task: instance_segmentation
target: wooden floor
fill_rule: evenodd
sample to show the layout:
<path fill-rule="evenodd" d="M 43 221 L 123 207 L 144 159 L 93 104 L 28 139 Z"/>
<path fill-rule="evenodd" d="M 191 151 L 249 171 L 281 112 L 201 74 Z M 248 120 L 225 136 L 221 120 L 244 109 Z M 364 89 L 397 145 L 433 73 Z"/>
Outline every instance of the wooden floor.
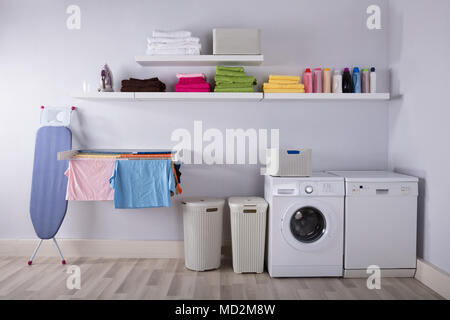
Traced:
<path fill-rule="evenodd" d="M 382 290 L 367 290 L 365 279 L 348 279 L 328 278 L 306 279 L 293 278 L 287 279 L 271 279 L 267 273 L 259 274 L 234 274 L 229 260 L 224 260 L 221 270 L 202 272 L 188 271 L 184 266 L 184 261 L 180 259 L 112 259 L 76 258 L 68 259 L 68 263 L 79 266 L 81 270 L 81 290 L 67 289 L 66 282 L 69 275 L 66 271 L 68 267 L 60 264 L 56 258 L 37 257 L 33 266 L 27 266 L 27 257 L 0 257 L 0 299 L 390 299 L 441 299 L 441 297 L 414 279 L 382 279 Z"/>

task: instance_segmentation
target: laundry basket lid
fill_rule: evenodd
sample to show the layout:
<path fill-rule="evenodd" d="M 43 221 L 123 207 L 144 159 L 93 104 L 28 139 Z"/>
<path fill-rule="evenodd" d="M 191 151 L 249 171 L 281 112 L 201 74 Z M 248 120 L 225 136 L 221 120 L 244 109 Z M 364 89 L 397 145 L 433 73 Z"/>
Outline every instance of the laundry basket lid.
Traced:
<path fill-rule="evenodd" d="M 228 199 L 228 203 L 230 207 L 237 206 L 267 206 L 267 203 L 263 198 L 259 197 L 231 197 Z"/>
<path fill-rule="evenodd" d="M 200 197 L 202 198 L 187 198 L 182 200 L 182 204 L 185 206 L 197 206 L 202 207 L 219 206 L 223 206 L 225 202 L 225 200 L 224 199 L 216 198 L 204 197 Z"/>

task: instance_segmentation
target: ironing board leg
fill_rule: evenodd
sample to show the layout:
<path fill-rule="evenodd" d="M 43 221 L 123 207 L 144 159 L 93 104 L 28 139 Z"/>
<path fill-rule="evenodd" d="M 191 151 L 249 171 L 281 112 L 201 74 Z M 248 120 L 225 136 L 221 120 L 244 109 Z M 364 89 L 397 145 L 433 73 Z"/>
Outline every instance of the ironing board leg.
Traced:
<path fill-rule="evenodd" d="M 57 242 L 55 238 L 52 238 L 53 241 L 56 247 L 58 252 L 61 259 L 62 264 L 65 265 L 66 263 L 66 262 L 62 254 Z"/>
<path fill-rule="evenodd" d="M 32 262 L 36 255 L 43 241 L 43 239 L 40 239 L 40 240 L 33 253 L 29 261 L 28 260 L 28 265 L 32 265 Z"/>

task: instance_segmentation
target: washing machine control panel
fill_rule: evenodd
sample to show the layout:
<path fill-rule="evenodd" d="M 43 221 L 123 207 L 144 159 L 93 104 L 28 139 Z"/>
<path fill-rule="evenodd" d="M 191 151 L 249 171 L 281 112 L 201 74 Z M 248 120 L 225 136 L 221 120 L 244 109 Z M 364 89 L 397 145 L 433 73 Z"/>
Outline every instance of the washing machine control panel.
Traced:
<path fill-rule="evenodd" d="M 344 195 L 344 186 L 342 182 L 306 182 L 300 184 L 300 194 L 306 196 L 323 196 Z"/>
<path fill-rule="evenodd" d="M 292 179 L 283 179 L 282 181 L 278 181 L 271 186 L 272 190 L 272 194 L 275 196 L 284 197 L 301 196 L 310 197 L 325 196 L 323 197 L 336 196 L 345 196 L 344 181 L 335 180 L 325 181 L 304 180 L 304 182 L 300 179 L 296 181 Z"/>
<path fill-rule="evenodd" d="M 417 196 L 418 192 L 418 188 L 417 183 L 410 183 L 407 182 L 403 183 L 351 183 L 347 184 L 347 195 L 352 196 Z"/>

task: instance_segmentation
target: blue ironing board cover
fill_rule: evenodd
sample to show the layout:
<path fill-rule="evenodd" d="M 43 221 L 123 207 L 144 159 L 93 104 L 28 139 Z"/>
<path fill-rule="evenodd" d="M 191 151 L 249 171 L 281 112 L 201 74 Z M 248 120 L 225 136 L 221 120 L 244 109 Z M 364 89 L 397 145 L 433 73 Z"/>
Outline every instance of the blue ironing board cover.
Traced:
<path fill-rule="evenodd" d="M 35 150 L 32 181 L 30 207 L 30 216 L 37 236 L 41 239 L 50 239 L 54 237 L 58 231 L 64 219 L 67 208 L 66 192 L 68 179 L 64 174 L 68 166 L 68 160 L 57 160 L 57 153 L 63 151 L 71 150 L 72 146 L 72 132 L 66 127 L 45 126 L 39 129 L 36 136 Z"/>

